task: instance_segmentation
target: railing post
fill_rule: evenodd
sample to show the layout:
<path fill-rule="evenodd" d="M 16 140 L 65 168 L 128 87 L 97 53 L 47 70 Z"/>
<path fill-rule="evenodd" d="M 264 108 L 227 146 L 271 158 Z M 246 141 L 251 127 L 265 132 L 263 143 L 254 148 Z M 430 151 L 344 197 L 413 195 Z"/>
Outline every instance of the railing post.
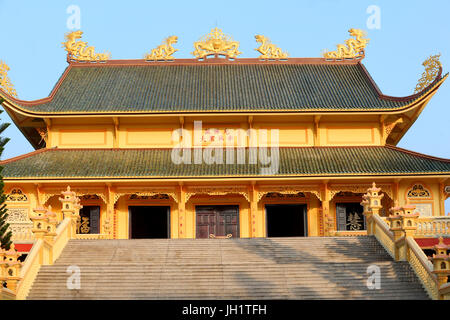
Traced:
<path fill-rule="evenodd" d="M 439 243 L 433 247 L 435 254 L 429 258 L 433 264 L 433 273 L 436 274 L 438 281 L 438 288 L 440 289 L 448 282 L 448 278 L 450 275 L 450 255 L 446 253 L 450 247 L 445 244 L 442 237 L 439 238 Z M 444 299 L 443 295 L 440 292 L 440 299 Z"/>
<path fill-rule="evenodd" d="M 416 207 L 408 203 L 404 206 L 401 207 L 396 204 L 395 207 L 390 208 L 390 214 L 387 220 L 389 221 L 390 229 L 394 234 L 395 250 L 395 260 L 398 261 L 403 260 L 407 260 L 407 245 L 405 241 L 407 237 L 413 237 L 414 234 L 417 228 L 417 221 L 419 214 L 414 212 Z"/>
<path fill-rule="evenodd" d="M 379 212 L 382 207 L 381 201 L 385 194 L 379 194 L 382 188 L 377 188 L 375 182 L 373 182 L 372 187 L 367 189 L 367 193 L 363 196 L 363 200 L 361 204 L 364 208 L 366 219 L 368 225 L 367 229 L 368 235 L 373 235 L 375 232 L 375 227 L 373 219 L 373 215 L 379 215 Z"/>
<path fill-rule="evenodd" d="M 68 186 L 66 191 L 61 192 L 62 197 L 58 199 L 62 202 L 62 211 L 64 218 L 71 218 L 71 237 L 73 240 L 76 236 L 77 221 L 80 219 L 79 212 L 82 207 L 80 204 L 80 199 L 77 197 L 75 192 L 71 191 L 70 186 Z"/>

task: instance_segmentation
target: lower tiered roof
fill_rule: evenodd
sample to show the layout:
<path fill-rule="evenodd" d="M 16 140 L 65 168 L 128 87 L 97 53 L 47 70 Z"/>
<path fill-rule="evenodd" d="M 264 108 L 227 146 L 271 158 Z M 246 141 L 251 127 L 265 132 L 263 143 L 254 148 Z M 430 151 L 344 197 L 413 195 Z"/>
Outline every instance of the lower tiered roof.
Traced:
<path fill-rule="evenodd" d="M 235 148 L 234 164 L 227 164 L 224 152 L 223 164 L 208 164 L 204 161 L 200 164 L 194 164 L 193 155 L 191 151 L 191 164 L 175 164 L 171 157 L 173 148 L 161 149 L 60 149 L 56 148 L 44 149 L 0 162 L 3 167 L 2 174 L 5 180 L 28 179 L 44 180 L 57 179 L 78 179 L 163 178 L 174 179 L 179 178 L 260 177 L 269 176 L 273 177 L 308 176 L 312 177 L 335 176 L 344 176 L 437 175 L 450 175 L 450 160 L 437 158 L 417 153 L 392 146 L 358 146 L 356 147 L 284 147 L 279 149 L 279 168 L 277 172 L 272 174 L 264 174 L 261 169 L 266 168 L 270 165 L 262 165 L 259 160 L 257 164 L 249 163 L 249 148 L 245 149 L 245 164 L 237 164 Z"/>

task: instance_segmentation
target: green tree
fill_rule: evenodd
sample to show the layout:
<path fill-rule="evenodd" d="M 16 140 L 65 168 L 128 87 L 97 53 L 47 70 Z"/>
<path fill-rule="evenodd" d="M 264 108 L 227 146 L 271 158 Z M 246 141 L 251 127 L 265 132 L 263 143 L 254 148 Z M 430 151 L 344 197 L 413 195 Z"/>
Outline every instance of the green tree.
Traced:
<path fill-rule="evenodd" d="M 8 215 L 7 210 L 5 202 L 6 196 L 3 189 L 4 187 L 3 178 L 1 172 L 3 168 L 0 166 L 0 248 L 4 249 L 9 250 L 12 243 L 11 241 L 12 233 L 9 229 L 9 225 L 6 221 Z M 0 136 L 0 157 L 3 153 L 4 147 L 10 139 L 6 138 Z M 0 135 L 3 133 L 10 124 L 8 123 L 2 123 L 0 126 Z M 0 109 L 0 113 L 4 112 Z"/>

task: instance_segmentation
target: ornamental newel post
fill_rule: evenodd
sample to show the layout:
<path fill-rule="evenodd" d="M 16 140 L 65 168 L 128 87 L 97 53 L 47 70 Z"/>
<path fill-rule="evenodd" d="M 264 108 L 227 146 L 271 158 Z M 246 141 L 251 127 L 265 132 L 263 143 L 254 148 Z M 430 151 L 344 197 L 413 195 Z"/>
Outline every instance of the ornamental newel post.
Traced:
<path fill-rule="evenodd" d="M 51 206 L 49 206 L 47 212 L 46 211 L 47 225 L 47 233 L 44 237 L 49 243 L 53 243 L 54 239 L 56 235 L 56 229 L 58 222 L 56 213 L 53 212 Z"/>
<path fill-rule="evenodd" d="M 381 201 L 384 196 L 384 194 L 378 194 L 381 190 L 381 188 L 377 188 L 375 182 L 373 182 L 372 187 L 367 190 L 367 194 L 366 194 L 369 201 L 369 207 L 372 213 L 372 215 L 379 215 L 379 212 L 382 207 L 381 202 Z"/>
<path fill-rule="evenodd" d="M 402 213 L 402 226 L 405 238 L 406 237 L 412 237 L 415 233 L 417 229 L 417 220 L 419 217 L 419 213 L 415 212 L 416 206 L 414 205 L 409 204 L 409 200 L 407 200 L 407 204 L 402 207 L 403 212 Z"/>
<path fill-rule="evenodd" d="M 450 255 L 446 253 L 450 248 L 449 246 L 444 243 L 442 235 L 439 239 L 439 243 L 433 247 L 435 254 L 429 258 L 432 262 L 434 267 L 433 272 L 438 277 L 439 289 L 443 285 L 448 282 L 448 276 L 450 276 Z"/>
<path fill-rule="evenodd" d="M 76 234 L 77 221 L 79 220 L 79 211 L 82 207 L 80 204 L 80 199 L 77 197 L 75 192 L 71 191 L 70 186 L 68 186 L 66 191 L 61 192 L 62 196 L 58 199 L 62 202 L 62 210 L 64 219 L 69 218 L 71 219 L 72 227 L 71 237 L 74 238 Z"/>
<path fill-rule="evenodd" d="M 20 273 L 21 268 L 22 264 L 18 259 L 20 255 L 15 248 L 13 243 L 8 251 L 3 251 L 2 255 L 4 256 L 4 260 L 1 263 L 2 275 L 3 281 L 6 281 L 7 288 L 16 293 L 17 289 L 17 283 L 21 280 Z"/>
<path fill-rule="evenodd" d="M 47 232 L 47 216 L 46 218 L 47 209 L 42 206 L 39 207 L 34 209 L 33 210 L 34 214 L 30 216 L 31 221 L 32 219 L 33 225 L 32 231 L 34 234 L 36 239 L 43 239 Z"/>
<path fill-rule="evenodd" d="M 395 206 L 389 209 L 390 214 L 388 218 L 386 219 L 389 221 L 390 231 L 392 231 L 394 235 L 394 241 L 396 241 L 403 237 L 403 228 L 402 224 L 403 224 L 402 216 L 403 212 L 403 208 L 399 206 L 397 201 L 396 200 L 395 205 Z"/>

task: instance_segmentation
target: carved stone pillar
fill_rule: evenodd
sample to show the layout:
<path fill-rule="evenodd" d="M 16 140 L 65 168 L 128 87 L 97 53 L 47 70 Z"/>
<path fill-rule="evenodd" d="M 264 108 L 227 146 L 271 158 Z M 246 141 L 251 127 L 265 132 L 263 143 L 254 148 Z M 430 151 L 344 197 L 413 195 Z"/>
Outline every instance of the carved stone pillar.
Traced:
<path fill-rule="evenodd" d="M 185 238 L 187 237 L 186 232 L 186 193 L 182 185 L 180 185 L 179 197 L 178 208 L 178 237 L 181 238 Z"/>
<path fill-rule="evenodd" d="M 257 237 L 257 225 L 258 205 L 258 193 L 255 185 L 253 184 L 250 188 L 249 192 L 250 194 L 250 237 L 255 238 L 253 237 Z"/>

